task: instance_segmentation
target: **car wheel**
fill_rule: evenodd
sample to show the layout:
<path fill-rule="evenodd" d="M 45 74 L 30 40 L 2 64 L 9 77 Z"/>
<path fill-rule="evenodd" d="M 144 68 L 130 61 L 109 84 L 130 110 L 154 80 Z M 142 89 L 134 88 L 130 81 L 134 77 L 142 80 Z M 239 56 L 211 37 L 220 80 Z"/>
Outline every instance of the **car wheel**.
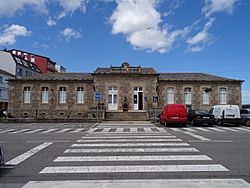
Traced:
<path fill-rule="evenodd" d="M 217 122 L 218 126 L 222 126 L 223 125 L 223 121 L 222 120 L 218 120 L 218 124 Z"/>
<path fill-rule="evenodd" d="M 246 126 L 250 126 L 250 120 L 248 119 L 246 119 L 245 124 Z"/>

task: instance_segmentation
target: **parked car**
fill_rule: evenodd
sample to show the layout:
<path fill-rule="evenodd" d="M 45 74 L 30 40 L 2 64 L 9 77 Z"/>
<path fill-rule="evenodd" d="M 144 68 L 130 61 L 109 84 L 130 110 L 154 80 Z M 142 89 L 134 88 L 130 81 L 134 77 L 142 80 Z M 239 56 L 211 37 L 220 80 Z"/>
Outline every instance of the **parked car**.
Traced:
<path fill-rule="evenodd" d="M 240 110 L 241 120 L 241 124 L 248 126 L 250 126 L 250 109 L 242 109 Z"/>
<path fill-rule="evenodd" d="M 225 124 L 229 123 L 232 124 L 239 125 L 241 121 L 240 110 L 238 105 L 215 105 L 217 106 L 213 106 L 209 112 L 214 115 L 214 119 L 215 118 L 217 123 L 219 126 Z"/>
<path fill-rule="evenodd" d="M 190 110 L 188 113 L 188 122 L 193 126 L 199 124 L 206 124 L 211 125 L 215 124 L 215 120 L 214 115 L 210 113 L 206 110 L 196 109 L 198 110 Z"/>
<path fill-rule="evenodd" d="M 160 116 L 160 123 L 164 124 L 166 127 L 169 124 L 178 124 L 186 126 L 187 122 L 187 115 L 186 108 L 184 104 L 169 104 L 165 106 L 163 111 L 161 115 Z"/>
<path fill-rule="evenodd" d="M 0 165 L 3 165 L 4 163 L 4 155 L 2 146 L 0 146 Z"/>

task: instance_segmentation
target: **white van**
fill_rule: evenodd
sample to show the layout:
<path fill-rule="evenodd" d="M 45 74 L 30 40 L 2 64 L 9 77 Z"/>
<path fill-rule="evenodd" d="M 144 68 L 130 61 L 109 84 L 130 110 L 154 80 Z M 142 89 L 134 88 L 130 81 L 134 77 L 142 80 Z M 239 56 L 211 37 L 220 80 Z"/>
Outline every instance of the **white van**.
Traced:
<path fill-rule="evenodd" d="M 241 117 L 240 114 L 240 110 L 238 105 L 216 105 L 211 108 L 210 113 L 214 115 L 214 117 L 219 125 L 223 125 L 224 123 L 228 123 L 238 125 L 240 124 Z"/>

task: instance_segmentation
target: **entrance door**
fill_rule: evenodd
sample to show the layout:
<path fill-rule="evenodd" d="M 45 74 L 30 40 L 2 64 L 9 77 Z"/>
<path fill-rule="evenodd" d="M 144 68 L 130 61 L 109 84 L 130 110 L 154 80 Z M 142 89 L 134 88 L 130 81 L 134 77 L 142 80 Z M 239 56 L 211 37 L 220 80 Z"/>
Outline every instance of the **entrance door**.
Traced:
<path fill-rule="evenodd" d="M 117 92 L 118 94 L 117 90 L 117 87 L 109 87 L 108 90 L 108 109 L 111 110 L 117 110 Z"/>
<path fill-rule="evenodd" d="M 134 110 L 143 110 L 143 91 L 142 87 L 134 87 Z"/>

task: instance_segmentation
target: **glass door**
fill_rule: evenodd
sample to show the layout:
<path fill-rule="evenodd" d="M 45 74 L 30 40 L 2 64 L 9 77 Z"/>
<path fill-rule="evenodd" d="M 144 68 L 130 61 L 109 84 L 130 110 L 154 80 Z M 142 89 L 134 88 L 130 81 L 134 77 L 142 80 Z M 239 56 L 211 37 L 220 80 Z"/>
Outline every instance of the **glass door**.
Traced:
<path fill-rule="evenodd" d="M 118 107 L 117 102 L 117 96 L 118 94 L 117 87 L 109 87 L 108 90 L 108 110 L 117 110 L 117 105 Z"/>

